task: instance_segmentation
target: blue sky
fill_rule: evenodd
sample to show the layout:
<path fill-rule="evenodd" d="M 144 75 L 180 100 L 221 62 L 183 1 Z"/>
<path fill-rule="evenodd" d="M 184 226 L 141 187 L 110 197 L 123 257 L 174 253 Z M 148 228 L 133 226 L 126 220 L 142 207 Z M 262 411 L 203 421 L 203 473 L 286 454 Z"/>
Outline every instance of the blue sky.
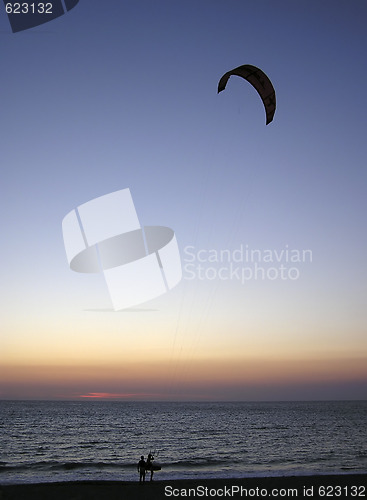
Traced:
<path fill-rule="evenodd" d="M 366 372 L 354 374 L 346 366 L 366 362 L 366 221 L 365 98 L 367 36 L 365 26 L 367 7 L 365 1 L 266 1 L 262 2 L 214 1 L 144 1 L 82 0 L 70 13 L 35 29 L 13 34 L 4 12 L 0 19 L 2 74 L 1 167 L 2 247 L 1 314 L 4 327 L 0 343 L 4 366 L 37 365 L 62 357 L 85 363 L 85 342 L 91 352 L 98 352 L 107 335 L 111 336 L 101 358 L 108 365 L 114 352 L 142 364 L 146 358 L 171 360 L 168 371 L 208 359 L 220 362 L 222 352 L 230 360 L 236 354 L 245 365 L 252 357 L 262 363 L 267 350 L 281 359 L 340 360 L 342 374 L 330 374 L 334 388 L 340 378 L 340 396 L 366 397 Z M 299 266 L 299 280 L 251 280 L 244 284 L 234 280 L 184 280 L 175 290 L 145 305 L 152 312 L 107 314 L 90 310 L 111 307 L 102 276 L 86 276 L 71 272 L 66 263 L 60 223 L 68 211 L 93 198 L 129 186 L 142 224 L 170 226 L 175 230 L 183 257 L 188 244 L 198 249 L 237 249 L 243 244 L 255 249 L 312 249 L 313 260 Z M 264 108 L 255 90 L 241 78 L 231 77 L 224 92 L 217 95 L 217 82 L 224 72 L 247 62 L 263 69 L 273 81 L 277 97 L 277 110 L 273 122 L 266 127 Z M 279 398 L 303 396 L 298 387 L 291 391 L 279 382 Z M 234 400 L 255 396 L 236 386 L 231 393 Z M 10 383 L 2 388 L 4 396 L 24 394 Z M 41 359 L 29 348 L 43 345 Z M 84 387 L 84 391 L 109 392 L 106 388 Z M 132 338 L 144 338 L 142 352 Z M 223 398 L 223 392 L 210 392 L 212 398 Z M 148 340 L 155 331 L 154 347 Z M 327 397 L 328 385 L 319 397 Z"/>

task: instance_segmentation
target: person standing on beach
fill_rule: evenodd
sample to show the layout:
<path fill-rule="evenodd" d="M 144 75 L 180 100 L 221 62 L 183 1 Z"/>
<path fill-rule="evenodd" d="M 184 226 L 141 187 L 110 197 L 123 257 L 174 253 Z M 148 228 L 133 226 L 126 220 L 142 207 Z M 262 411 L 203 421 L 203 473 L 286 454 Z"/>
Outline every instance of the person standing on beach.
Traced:
<path fill-rule="evenodd" d="M 151 475 L 150 479 L 152 482 L 153 476 L 153 472 L 154 474 L 153 467 L 153 463 L 152 463 L 154 459 L 153 455 L 150 453 L 149 452 L 146 465 L 146 469 L 151 471 Z"/>
<path fill-rule="evenodd" d="M 145 459 L 144 461 L 144 456 L 141 456 L 141 458 L 139 462 L 138 463 L 138 471 L 140 474 L 139 482 L 145 482 L 146 464 Z"/>

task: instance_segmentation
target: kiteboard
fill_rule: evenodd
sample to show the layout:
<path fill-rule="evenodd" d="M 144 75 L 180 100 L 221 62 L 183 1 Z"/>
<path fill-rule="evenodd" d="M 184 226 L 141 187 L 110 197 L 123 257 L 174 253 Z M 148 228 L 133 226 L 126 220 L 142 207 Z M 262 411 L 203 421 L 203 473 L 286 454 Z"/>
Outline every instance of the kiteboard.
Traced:
<path fill-rule="evenodd" d="M 157 471 L 161 470 L 161 466 L 157 464 L 156 464 L 146 467 L 146 471 Z"/>

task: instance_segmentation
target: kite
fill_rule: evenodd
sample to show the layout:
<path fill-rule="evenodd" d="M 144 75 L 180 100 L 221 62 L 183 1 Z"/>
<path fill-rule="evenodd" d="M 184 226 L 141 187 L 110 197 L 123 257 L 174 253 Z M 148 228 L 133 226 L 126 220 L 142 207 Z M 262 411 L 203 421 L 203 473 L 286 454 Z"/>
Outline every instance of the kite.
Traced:
<path fill-rule="evenodd" d="M 221 78 L 218 84 L 218 93 L 225 89 L 228 80 L 232 75 L 239 76 L 247 80 L 258 92 L 264 104 L 266 115 L 266 125 L 268 125 L 273 119 L 276 107 L 276 100 L 274 88 L 270 80 L 264 72 L 255 66 L 249 65 L 242 65 L 224 74 Z"/>

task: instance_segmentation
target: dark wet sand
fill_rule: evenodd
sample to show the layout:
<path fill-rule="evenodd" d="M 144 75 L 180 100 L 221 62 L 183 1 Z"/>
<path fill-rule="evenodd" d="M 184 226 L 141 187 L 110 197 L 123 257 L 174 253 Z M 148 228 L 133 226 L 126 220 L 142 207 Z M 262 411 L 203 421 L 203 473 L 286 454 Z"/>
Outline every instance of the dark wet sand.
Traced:
<path fill-rule="evenodd" d="M 156 500 L 170 498 L 262 498 L 268 497 L 289 498 L 338 498 L 359 499 L 367 498 L 367 474 L 347 474 L 345 475 L 329 475 L 230 479 L 155 481 L 141 484 L 137 482 L 111 481 L 91 481 L 69 482 L 17 485 L 0 485 L 0 500 L 16 499 L 39 500 L 118 500 Z"/>

